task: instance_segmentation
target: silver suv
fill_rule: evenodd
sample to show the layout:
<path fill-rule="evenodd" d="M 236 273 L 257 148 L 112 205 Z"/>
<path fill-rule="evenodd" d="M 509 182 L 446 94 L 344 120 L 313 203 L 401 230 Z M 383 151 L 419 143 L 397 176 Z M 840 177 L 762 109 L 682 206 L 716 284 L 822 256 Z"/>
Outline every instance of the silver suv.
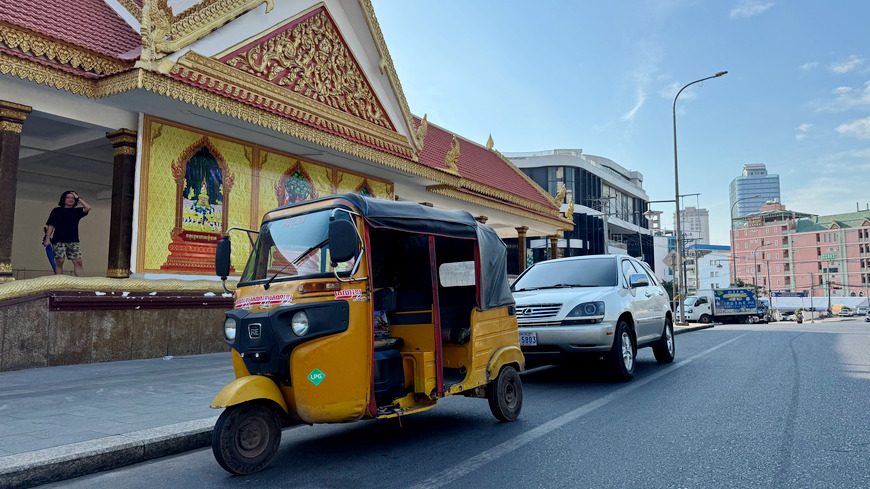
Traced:
<path fill-rule="evenodd" d="M 605 357 L 616 380 L 627 381 L 634 377 L 636 352 L 639 347 L 651 346 L 658 363 L 671 363 L 675 353 L 672 318 L 667 294 L 647 264 L 625 255 L 592 255 L 551 260 L 537 263 L 521 274 L 511 286 L 516 303 L 521 349 L 530 363 L 553 363 L 575 356 L 592 354 Z"/>

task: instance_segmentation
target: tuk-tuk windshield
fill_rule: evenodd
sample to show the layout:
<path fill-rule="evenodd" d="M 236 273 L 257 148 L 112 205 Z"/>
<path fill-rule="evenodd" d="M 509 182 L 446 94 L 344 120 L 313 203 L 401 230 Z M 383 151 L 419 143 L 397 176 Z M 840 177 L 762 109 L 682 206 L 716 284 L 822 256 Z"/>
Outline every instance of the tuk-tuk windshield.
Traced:
<path fill-rule="evenodd" d="M 276 280 L 288 277 L 298 277 L 327 274 L 332 275 L 334 270 L 330 263 L 328 244 L 328 224 L 332 209 L 319 211 L 270 221 L 263 224 L 251 256 L 239 281 L 247 282 L 270 279 L 274 276 Z M 340 263 L 337 268 L 339 272 L 349 271 L 353 268 L 354 258 L 348 262 Z M 347 215 L 339 212 L 338 219 Z"/>

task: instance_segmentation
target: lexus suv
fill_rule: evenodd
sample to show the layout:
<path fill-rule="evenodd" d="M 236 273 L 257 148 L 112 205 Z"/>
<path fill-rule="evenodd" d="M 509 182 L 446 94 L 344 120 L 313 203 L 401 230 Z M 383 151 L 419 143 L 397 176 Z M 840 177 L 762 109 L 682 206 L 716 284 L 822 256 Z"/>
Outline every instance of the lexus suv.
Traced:
<path fill-rule="evenodd" d="M 556 259 L 537 263 L 523 272 L 511 286 L 516 305 L 521 349 L 530 363 L 558 363 L 572 357 L 590 354 L 604 357 L 614 378 L 620 381 L 629 381 L 634 377 L 637 348 L 651 346 L 658 363 L 673 362 L 675 351 L 672 317 L 668 295 L 646 263 L 625 255 L 591 255 Z"/>

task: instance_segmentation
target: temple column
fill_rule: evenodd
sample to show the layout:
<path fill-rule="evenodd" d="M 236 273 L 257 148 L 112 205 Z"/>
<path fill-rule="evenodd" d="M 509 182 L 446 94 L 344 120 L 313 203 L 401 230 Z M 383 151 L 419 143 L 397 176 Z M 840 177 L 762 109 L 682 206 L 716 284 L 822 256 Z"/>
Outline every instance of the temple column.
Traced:
<path fill-rule="evenodd" d="M 127 129 L 121 129 L 112 133 L 107 133 L 106 137 L 110 140 L 114 151 L 114 160 L 109 244 L 107 277 L 114 278 L 128 278 L 131 273 L 130 267 L 133 226 L 133 210 L 135 170 L 137 147 L 137 132 Z"/>
<path fill-rule="evenodd" d="M 17 178 L 21 134 L 24 120 L 31 111 L 31 107 L 10 102 L 0 100 L 0 197 L 0 231 L 0 264 L 0 283 L 14 280 L 12 269 L 12 248 L 14 219 L 16 198 Z"/>
<path fill-rule="evenodd" d="M 550 245 L 550 255 L 551 259 L 559 258 L 558 253 L 558 245 L 559 235 L 549 235 Z"/>
<path fill-rule="evenodd" d="M 528 227 L 524 226 L 520 226 L 515 228 L 518 234 L 518 257 L 519 255 L 518 264 L 518 273 L 522 273 L 526 268 L 527 259 L 526 256 L 527 253 L 526 248 L 526 232 L 528 231 Z"/>

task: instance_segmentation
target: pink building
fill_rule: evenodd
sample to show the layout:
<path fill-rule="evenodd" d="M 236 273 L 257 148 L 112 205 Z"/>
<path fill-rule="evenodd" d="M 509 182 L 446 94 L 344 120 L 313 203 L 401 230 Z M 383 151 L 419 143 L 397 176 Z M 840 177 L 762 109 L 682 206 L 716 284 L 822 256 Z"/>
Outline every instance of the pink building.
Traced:
<path fill-rule="evenodd" d="M 818 216 L 786 210 L 785 206 L 776 201 L 761 207 L 759 212 L 740 219 L 743 223 L 732 231 L 736 276 L 746 284 L 756 284 L 764 289 L 766 296 L 772 291 L 806 292 L 818 297 L 827 295 L 826 284 L 831 285 L 831 296 L 870 296 L 870 210 L 827 216 Z"/>

